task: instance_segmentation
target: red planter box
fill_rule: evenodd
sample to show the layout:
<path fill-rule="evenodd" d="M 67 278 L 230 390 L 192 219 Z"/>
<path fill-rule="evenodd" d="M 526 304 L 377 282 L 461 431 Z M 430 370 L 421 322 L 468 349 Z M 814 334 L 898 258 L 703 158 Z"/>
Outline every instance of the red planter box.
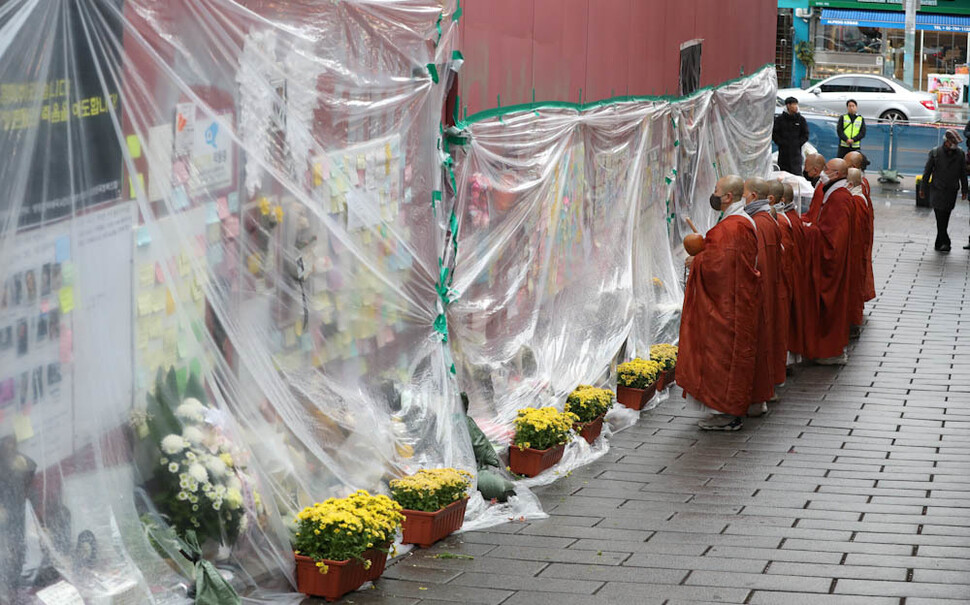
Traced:
<path fill-rule="evenodd" d="M 375 581 L 382 575 L 386 567 L 388 557 L 387 553 L 382 550 L 376 549 L 369 549 L 363 553 L 363 557 L 371 562 L 371 568 L 365 571 L 365 576 L 367 581 Z M 390 545 L 389 544 L 382 545 L 385 551 Z"/>
<path fill-rule="evenodd" d="M 676 366 L 666 371 L 666 376 L 665 381 L 668 386 L 673 386 L 676 382 Z"/>
<path fill-rule="evenodd" d="M 323 560 L 328 567 L 328 573 L 321 573 L 317 567 L 314 559 L 301 555 L 295 555 L 297 586 L 299 591 L 310 596 L 321 597 L 328 601 L 334 601 L 355 590 L 368 580 L 368 571 L 364 569 L 364 564 L 354 559 L 339 561 Z"/>
<path fill-rule="evenodd" d="M 651 398 L 655 395 L 657 386 L 656 382 L 647 389 L 638 389 L 617 385 L 617 401 L 628 408 L 635 410 L 640 410 L 647 405 Z"/>
<path fill-rule="evenodd" d="M 666 372 L 662 371 L 658 376 L 657 380 L 655 384 L 656 391 L 661 391 L 669 385 L 666 380 Z"/>
<path fill-rule="evenodd" d="M 463 524 L 468 498 L 466 497 L 434 512 L 428 512 L 405 509 L 401 512 L 406 516 L 403 525 L 403 544 L 416 544 L 423 548 L 427 548 L 460 528 Z"/>
<path fill-rule="evenodd" d="M 585 439 L 590 445 L 598 438 L 601 433 L 605 415 L 600 415 L 599 417 L 592 421 L 580 424 L 581 423 L 574 424 L 574 430 L 578 431 L 581 437 Z"/>
<path fill-rule="evenodd" d="M 543 471 L 555 465 L 563 456 L 565 445 L 561 444 L 545 450 L 538 450 L 530 448 L 521 448 L 512 444 L 509 449 L 509 465 L 512 472 L 530 477 L 535 477 Z"/>

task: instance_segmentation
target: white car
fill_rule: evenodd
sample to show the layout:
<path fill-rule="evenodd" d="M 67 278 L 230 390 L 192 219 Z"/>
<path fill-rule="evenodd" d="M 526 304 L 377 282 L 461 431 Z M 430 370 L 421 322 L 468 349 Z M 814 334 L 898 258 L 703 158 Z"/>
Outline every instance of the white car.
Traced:
<path fill-rule="evenodd" d="M 868 120 L 903 121 L 918 123 L 932 123 L 941 120 L 934 95 L 914 90 L 909 86 L 895 79 L 869 74 L 844 74 L 830 77 L 807 89 L 779 89 L 777 94 L 781 98 L 794 97 L 802 103 L 837 114 L 845 113 L 847 100 L 854 99 L 858 104 L 858 113 Z"/>

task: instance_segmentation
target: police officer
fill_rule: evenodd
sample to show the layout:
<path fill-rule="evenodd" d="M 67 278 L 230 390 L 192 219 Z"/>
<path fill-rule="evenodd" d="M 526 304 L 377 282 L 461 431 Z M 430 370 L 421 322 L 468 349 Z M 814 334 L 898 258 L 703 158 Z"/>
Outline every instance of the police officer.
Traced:
<path fill-rule="evenodd" d="M 850 99 L 846 102 L 847 113 L 840 116 L 837 126 L 837 133 L 840 140 L 838 157 L 842 158 L 851 151 L 860 151 L 861 141 L 866 136 L 866 125 L 863 117 L 857 114 L 857 101 Z"/>

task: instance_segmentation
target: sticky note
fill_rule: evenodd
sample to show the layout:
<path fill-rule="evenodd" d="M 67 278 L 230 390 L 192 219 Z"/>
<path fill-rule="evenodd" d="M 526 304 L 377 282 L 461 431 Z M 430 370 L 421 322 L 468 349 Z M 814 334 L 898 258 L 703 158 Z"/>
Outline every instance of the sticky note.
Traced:
<path fill-rule="evenodd" d="M 172 171 L 173 169 L 174 182 L 177 184 L 183 184 L 187 182 L 189 178 L 189 175 L 187 167 L 184 161 L 177 161 L 173 166 Z"/>
<path fill-rule="evenodd" d="M 205 255 L 205 251 L 207 246 L 205 236 L 201 234 L 197 234 L 193 241 L 193 254 L 195 258 L 200 258 Z"/>
<path fill-rule="evenodd" d="M 223 222 L 223 233 L 226 238 L 234 239 L 238 237 L 240 229 L 238 217 L 234 216 L 231 216 Z"/>
<path fill-rule="evenodd" d="M 357 170 L 366 170 L 366 158 L 364 154 L 358 154 L 356 158 L 356 166 Z"/>
<path fill-rule="evenodd" d="M 137 311 L 139 316 L 151 315 L 152 311 L 152 307 L 151 292 L 144 292 L 139 294 L 137 300 Z"/>
<path fill-rule="evenodd" d="M 15 437 L 18 443 L 21 443 L 32 438 L 34 433 L 30 417 L 19 413 L 15 413 L 13 423 Z"/>
<path fill-rule="evenodd" d="M 184 187 L 178 187 L 172 190 L 172 204 L 174 209 L 179 210 L 183 210 L 189 206 L 189 199 Z"/>
<path fill-rule="evenodd" d="M 319 163 L 315 163 L 313 166 L 313 186 L 318 187 L 322 185 L 324 179 L 323 174 L 323 166 Z"/>
<path fill-rule="evenodd" d="M 238 192 L 233 192 L 228 194 L 227 199 L 228 208 L 231 213 L 236 213 L 239 209 L 239 196 Z"/>
<path fill-rule="evenodd" d="M 73 335 L 71 329 L 66 329 L 62 328 L 59 346 L 59 357 L 61 363 L 70 363 L 72 360 Z"/>
<path fill-rule="evenodd" d="M 191 284 L 191 292 L 193 300 L 197 301 L 201 300 L 203 295 L 203 291 L 201 285 L 196 281 Z"/>
<path fill-rule="evenodd" d="M 284 344 L 287 348 L 292 347 L 296 344 L 296 335 L 294 327 L 288 327 L 284 332 Z"/>
<path fill-rule="evenodd" d="M 298 321 L 294 326 L 295 334 L 298 338 L 299 337 L 303 335 L 303 325 L 302 321 Z"/>
<path fill-rule="evenodd" d="M 70 240 L 69 236 L 61 236 L 55 242 L 55 261 L 61 263 L 67 261 L 70 257 Z"/>
<path fill-rule="evenodd" d="M 61 272 L 62 278 L 62 285 L 73 285 L 75 277 L 75 268 L 73 264 L 74 263 L 66 262 L 62 264 Z"/>
<path fill-rule="evenodd" d="M 138 173 L 133 177 L 129 175 L 130 195 L 130 199 L 136 199 L 138 191 L 145 191 L 144 174 Z"/>
<path fill-rule="evenodd" d="M 136 332 L 136 342 L 137 348 L 142 349 L 147 348 L 149 337 L 147 329 L 140 325 L 138 330 Z"/>
<path fill-rule="evenodd" d="M 62 314 L 66 314 L 71 312 L 75 306 L 73 286 L 65 286 L 60 289 L 58 295 Z"/>
<path fill-rule="evenodd" d="M 208 226 L 206 232 L 206 238 L 208 244 L 215 244 L 219 242 L 221 238 L 221 225 L 217 222 Z"/>
<path fill-rule="evenodd" d="M 138 247 L 141 247 L 151 243 L 151 239 L 150 235 L 146 226 L 140 226 L 136 231 L 136 243 Z"/>
<path fill-rule="evenodd" d="M 164 273 L 162 267 L 160 263 L 156 262 L 154 266 L 154 270 L 155 282 L 158 284 L 162 284 L 165 282 L 165 278 Z"/>
<path fill-rule="evenodd" d="M 141 157 L 142 153 L 141 145 L 139 137 L 135 134 L 131 134 L 126 137 L 127 146 L 129 153 L 132 159 L 136 159 Z"/>
<path fill-rule="evenodd" d="M 166 308 L 166 300 L 167 288 L 158 288 L 152 292 L 152 312 L 159 312 Z"/>
<path fill-rule="evenodd" d="M 175 302 L 170 290 L 166 289 L 165 291 L 166 299 L 166 304 L 165 306 L 167 315 L 172 315 L 175 311 Z"/>
<path fill-rule="evenodd" d="M 230 216 L 230 212 L 228 206 L 228 202 L 226 197 L 219 197 L 216 201 L 219 220 L 223 220 Z"/>
<path fill-rule="evenodd" d="M 191 259 L 185 252 L 181 252 L 177 258 L 177 262 L 178 266 L 179 274 L 183 277 L 187 276 L 190 272 L 191 268 Z"/>
<path fill-rule="evenodd" d="M 220 218 L 218 210 L 216 203 L 211 201 L 206 203 L 206 224 L 209 225 L 219 222 Z"/>
<path fill-rule="evenodd" d="M 386 143 L 384 148 L 385 152 L 385 176 L 389 176 L 392 157 L 392 152 L 390 144 Z"/>
<path fill-rule="evenodd" d="M 148 326 L 149 336 L 152 338 L 158 338 L 162 337 L 162 329 L 163 325 L 161 316 L 155 316 L 149 319 Z"/>
<path fill-rule="evenodd" d="M 150 286 L 155 282 L 154 265 L 150 263 L 143 263 L 138 266 L 138 279 L 140 287 L 146 287 Z"/>

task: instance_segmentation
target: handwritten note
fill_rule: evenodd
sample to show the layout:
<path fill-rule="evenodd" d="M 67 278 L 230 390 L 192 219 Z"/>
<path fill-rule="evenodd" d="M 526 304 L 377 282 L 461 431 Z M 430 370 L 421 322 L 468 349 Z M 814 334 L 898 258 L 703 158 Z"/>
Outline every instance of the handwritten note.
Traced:
<path fill-rule="evenodd" d="M 73 286 L 65 286 L 60 289 L 58 295 L 62 314 L 67 314 L 74 310 L 75 304 Z"/>

